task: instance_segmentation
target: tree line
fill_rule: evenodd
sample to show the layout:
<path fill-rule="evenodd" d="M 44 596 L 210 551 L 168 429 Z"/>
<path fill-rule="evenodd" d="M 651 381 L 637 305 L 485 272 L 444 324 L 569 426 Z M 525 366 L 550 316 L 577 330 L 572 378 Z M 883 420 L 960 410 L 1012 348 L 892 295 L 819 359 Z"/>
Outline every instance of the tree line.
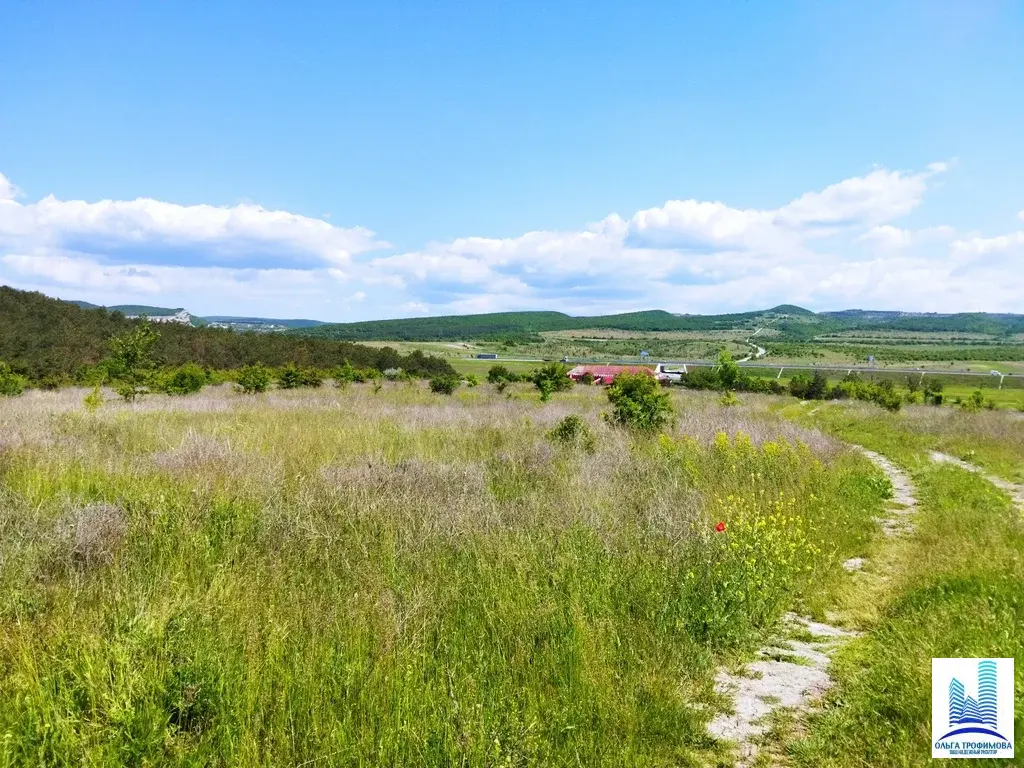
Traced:
<path fill-rule="evenodd" d="M 37 293 L 0 286 L 0 358 L 12 374 L 23 377 L 31 384 L 60 385 L 74 383 L 92 383 L 104 361 L 109 359 L 111 339 L 130 333 L 143 322 L 101 308 L 87 309 Z M 226 371 L 256 365 L 278 368 L 293 363 L 302 367 L 329 370 L 347 362 L 358 369 L 400 369 L 413 376 L 430 377 L 455 373 L 446 360 L 419 352 L 403 355 L 388 347 L 379 349 L 353 343 L 272 333 L 236 332 L 228 329 L 198 328 L 168 323 L 161 325 L 150 351 L 155 369 L 172 370 L 192 362 L 203 369 Z"/>

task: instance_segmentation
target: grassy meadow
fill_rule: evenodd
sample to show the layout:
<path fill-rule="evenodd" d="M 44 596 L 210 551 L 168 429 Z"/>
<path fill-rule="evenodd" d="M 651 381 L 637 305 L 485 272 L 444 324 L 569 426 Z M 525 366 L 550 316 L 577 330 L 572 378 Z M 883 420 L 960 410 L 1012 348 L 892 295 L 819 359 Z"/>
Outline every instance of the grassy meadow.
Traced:
<path fill-rule="evenodd" d="M 680 766 L 732 763 L 727 748 L 706 735 L 707 720 L 730 704 L 712 690 L 716 668 L 748 657 L 788 609 L 821 616 L 850 586 L 842 561 L 869 551 L 888 486 L 877 469 L 835 439 L 774 415 L 769 398 L 745 397 L 743 406 L 719 407 L 716 397 L 673 391 L 677 420 L 664 435 L 644 438 L 608 426 L 599 416 L 609 405 L 600 387 L 580 387 L 543 405 L 525 385 L 463 389 L 453 397 L 433 395 L 421 384 L 387 383 L 378 394 L 368 385 L 243 396 L 224 386 L 183 397 L 154 395 L 132 404 L 111 400 L 92 413 L 81 405 L 85 390 L 32 391 L 0 405 L 0 765 L 446 766 L 609 765 Z M 583 418 L 593 438 L 558 442 L 550 430 L 570 413 Z"/>
<path fill-rule="evenodd" d="M 787 407 L 790 417 L 887 455 L 909 472 L 920 500 L 912 534 L 902 539 L 875 538 L 867 568 L 837 601 L 836 611 L 867 632 L 838 652 L 832 664 L 837 684 L 810 721 L 795 729 L 782 718 L 776 734 L 788 763 L 801 766 L 919 766 L 930 762 L 931 659 L 935 657 L 1015 657 L 1015 729 L 1018 740 L 1024 732 L 1024 517 L 1007 496 L 977 474 L 927 458 L 933 449 L 956 455 L 996 476 L 1020 484 L 1024 481 L 1024 414 L 1000 411 L 971 414 L 953 410 L 913 406 L 898 414 L 883 414 L 857 404 Z M 1006 760 L 990 760 L 985 764 L 1006 765 Z M 1016 764 L 1023 762 L 1018 746 Z"/>

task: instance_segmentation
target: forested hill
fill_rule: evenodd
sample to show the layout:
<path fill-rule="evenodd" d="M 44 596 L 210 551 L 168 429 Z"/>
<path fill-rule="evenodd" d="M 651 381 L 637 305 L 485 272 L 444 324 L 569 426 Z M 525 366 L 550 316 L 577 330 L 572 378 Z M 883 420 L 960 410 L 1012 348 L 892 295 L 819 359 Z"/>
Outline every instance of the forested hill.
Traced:
<path fill-rule="evenodd" d="M 36 380 L 49 376 L 75 376 L 83 366 L 97 363 L 108 354 L 110 337 L 130 330 L 139 322 L 102 308 L 85 308 L 36 293 L 0 286 L 0 361 L 6 362 L 17 372 Z M 353 343 L 275 334 L 241 333 L 225 329 L 201 328 L 172 324 L 156 325 L 160 338 L 154 354 L 162 365 L 176 366 L 190 361 L 216 369 L 232 369 L 256 362 L 277 367 L 290 362 L 321 368 L 330 368 L 347 360 L 357 367 L 385 369 L 401 368 L 415 374 L 429 375 L 453 372 L 446 360 L 415 352 L 404 356 L 391 349 L 377 349 Z"/>
<path fill-rule="evenodd" d="M 780 305 L 767 310 L 715 315 L 681 315 L 658 310 L 599 316 L 575 316 L 549 311 L 514 312 L 451 316 L 428 317 L 320 325 L 316 328 L 296 329 L 290 333 L 311 337 L 350 340 L 432 341 L 473 339 L 490 340 L 536 334 L 547 331 L 605 329 L 640 332 L 673 331 L 754 330 L 760 326 L 777 330 L 779 339 L 803 340 L 824 334 L 855 330 L 933 331 L 954 333 L 973 332 L 1007 337 L 1024 332 L 1024 315 L 976 313 L 952 314 L 934 314 L 853 310 L 816 313 L 794 305 Z"/>
<path fill-rule="evenodd" d="M 613 329 L 644 332 L 683 330 L 706 330 L 729 329 L 745 324 L 753 328 L 757 321 L 770 317 L 778 319 L 813 314 L 801 308 L 785 306 L 763 311 L 716 315 L 678 315 L 660 310 L 655 310 L 600 316 L 578 317 L 551 311 L 532 311 L 415 318 L 347 323 L 325 324 L 315 328 L 296 330 L 291 333 L 314 337 L 353 340 L 399 340 L 418 341 L 493 338 L 562 330 L 589 329 Z"/>

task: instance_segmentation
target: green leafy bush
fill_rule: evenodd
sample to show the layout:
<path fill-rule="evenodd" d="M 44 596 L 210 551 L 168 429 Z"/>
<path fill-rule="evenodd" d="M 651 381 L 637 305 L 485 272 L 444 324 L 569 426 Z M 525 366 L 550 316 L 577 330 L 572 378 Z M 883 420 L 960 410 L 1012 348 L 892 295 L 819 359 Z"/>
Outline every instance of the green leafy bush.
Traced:
<path fill-rule="evenodd" d="M 474 374 L 468 374 L 465 378 L 466 383 L 468 387 L 472 388 L 479 385 L 479 381 L 478 377 Z"/>
<path fill-rule="evenodd" d="M 114 337 L 110 340 L 110 356 L 107 362 L 108 371 L 115 380 L 115 390 L 125 400 L 130 402 L 149 391 L 148 387 L 155 365 L 152 350 L 161 337 L 148 321 L 140 323 L 130 332 Z"/>
<path fill-rule="evenodd" d="M 553 362 L 536 369 L 531 376 L 531 380 L 540 392 L 542 402 L 550 400 L 552 393 L 566 391 L 572 388 L 574 384 L 573 380 L 568 377 L 568 368 L 560 363 Z"/>
<path fill-rule="evenodd" d="M 277 377 L 278 385 L 281 389 L 293 389 L 305 387 L 319 388 L 323 382 L 322 376 L 317 370 L 310 368 L 303 368 L 294 363 L 290 363 L 279 370 Z"/>
<path fill-rule="evenodd" d="M 592 429 L 581 416 L 573 414 L 562 418 L 548 433 L 548 438 L 553 442 L 592 453 L 597 449 L 597 439 Z"/>
<path fill-rule="evenodd" d="M 27 384 L 27 382 L 25 378 L 11 371 L 10 366 L 4 362 L 0 362 L 0 396 L 17 396 L 22 394 Z"/>
<path fill-rule="evenodd" d="M 720 405 L 728 407 L 734 406 L 740 404 L 740 401 L 732 390 L 726 390 L 725 392 L 719 400 Z"/>
<path fill-rule="evenodd" d="M 459 376 L 441 376 L 431 379 L 429 385 L 432 392 L 439 394 L 451 395 L 457 390 L 461 383 Z"/>
<path fill-rule="evenodd" d="M 487 379 L 490 384 L 499 384 L 503 382 L 508 383 L 513 383 L 521 380 L 521 376 L 510 371 L 506 366 L 498 364 L 491 367 L 488 372 Z"/>
<path fill-rule="evenodd" d="M 193 362 L 179 368 L 168 375 L 164 381 L 163 389 L 168 395 L 185 395 L 200 391 L 207 382 L 207 376 L 204 370 Z"/>
<path fill-rule="evenodd" d="M 236 384 L 240 391 L 247 394 L 252 394 L 265 392 L 268 388 L 272 378 L 270 370 L 259 363 L 243 367 L 239 373 Z"/>
<path fill-rule="evenodd" d="M 89 413 L 93 413 L 101 407 L 104 401 L 101 389 L 99 384 L 96 384 L 90 393 L 83 398 L 83 405 Z"/>
<path fill-rule="evenodd" d="M 663 391 L 656 379 L 652 376 L 641 373 L 633 374 L 624 373 L 617 376 L 614 382 L 607 392 L 608 398 L 614 410 L 605 416 L 610 422 L 643 432 L 657 432 L 668 422 L 673 412 L 669 394 Z"/>

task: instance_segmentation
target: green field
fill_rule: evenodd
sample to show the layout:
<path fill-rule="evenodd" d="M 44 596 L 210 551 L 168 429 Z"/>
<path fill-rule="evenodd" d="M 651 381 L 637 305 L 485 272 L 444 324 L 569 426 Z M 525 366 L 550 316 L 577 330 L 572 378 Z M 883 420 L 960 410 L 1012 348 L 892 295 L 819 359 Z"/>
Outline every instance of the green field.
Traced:
<path fill-rule="evenodd" d="M 979 476 L 928 461 L 928 450 L 945 450 L 1011 480 L 1024 481 L 1020 418 L 1010 411 L 972 413 L 918 406 L 894 415 L 867 404 L 812 404 L 742 393 L 740 405 L 721 406 L 718 394 L 670 390 L 675 419 L 659 437 L 613 428 L 600 417 L 610 406 L 603 387 L 578 387 L 544 404 L 530 385 L 464 387 L 448 398 L 415 382 L 241 394 L 224 385 L 183 397 L 152 395 L 132 405 L 111 398 L 93 413 L 82 406 L 83 389 L 0 398 L 2 501 L 0 513 L 0 765 L 636 765 L 733 765 L 731 746 L 708 735 L 708 721 L 734 704 L 713 688 L 719 669 L 736 669 L 776 634 L 787 610 L 843 623 L 866 633 L 836 655 L 834 692 L 808 713 L 777 711 L 761 752 L 804 765 L 889 765 L 922 764 L 926 753 L 924 663 L 933 655 L 1021 655 L 1024 621 L 1019 596 L 1024 541 L 1009 501 Z M 922 513 L 909 537 L 885 538 L 876 524 L 890 490 L 884 476 L 844 442 L 867 444 L 908 468 L 920 487 Z M 568 415 L 580 416 L 594 444 L 556 441 L 551 430 Z M 848 573 L 841 564 L 855 555 L 875 563 L 867 574 Z M 961 645 L 952 646 L 944 622 L 955 613 Z"/>

